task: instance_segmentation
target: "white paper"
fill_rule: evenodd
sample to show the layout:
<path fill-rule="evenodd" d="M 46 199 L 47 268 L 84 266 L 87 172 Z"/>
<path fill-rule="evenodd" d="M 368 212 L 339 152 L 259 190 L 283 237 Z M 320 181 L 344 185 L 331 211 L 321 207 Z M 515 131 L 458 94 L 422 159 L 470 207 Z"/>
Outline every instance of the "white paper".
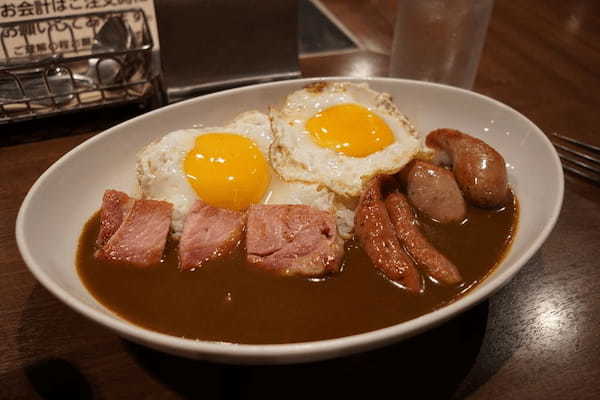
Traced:
<path fill-rule="evenodd" d="M 157 51 L 159 47 L 158 32 L 154 4 L 153 0 L 0 0 L 0 24 L 19 21 L 18 25 L 7 27 L 0 27 L 0 59 L 28 57 L 42 57 L 56 53 L 62 53 L 66 55 L 80 55 L 90 51 L 94 33 L 94 25 L 98 26 L 98 20 L 83 16 L 61 20 L 61 17 L 101 12 L 134 9 L 140 9 L 144 11 L 153 42 L 153 50 Z M 138 39 L 141 37 L 142 20 L 134 16 L 140 14 L 134 13 L 128 13 L 125 19 Z M 50 21 L 43 21 L 39 20 L 51 17 L 59 17 Z"/>

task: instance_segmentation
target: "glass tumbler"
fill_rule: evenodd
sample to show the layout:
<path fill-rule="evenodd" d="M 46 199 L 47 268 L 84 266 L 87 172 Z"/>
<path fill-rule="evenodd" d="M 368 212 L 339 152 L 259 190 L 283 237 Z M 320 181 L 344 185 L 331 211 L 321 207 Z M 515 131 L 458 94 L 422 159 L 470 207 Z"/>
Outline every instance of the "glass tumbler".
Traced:
<path fill-rule="evenodd" d="M 489 20 L 493 6 L 493 0 L 398 0 L 390 69 L 390 76 L 443 83 L 464 88 L 471 89 L 476 76 L 479 60 L 484 43 Z"/>

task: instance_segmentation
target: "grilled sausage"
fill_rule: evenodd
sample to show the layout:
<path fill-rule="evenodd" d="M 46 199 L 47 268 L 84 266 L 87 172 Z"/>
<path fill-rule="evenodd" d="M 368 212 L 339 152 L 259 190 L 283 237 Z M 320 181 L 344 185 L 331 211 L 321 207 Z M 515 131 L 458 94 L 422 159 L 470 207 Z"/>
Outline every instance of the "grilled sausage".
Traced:
<path fill-rule="evenodd" d="M 452 172 L 444 168 L 425 161 L 417 160 L 410 163 L 403 171 L 400 175 L 400 177 L 406 189 L 406 194 L 412 205 L 431 218 L 441 223 L 458 222 L 464 220 L 466 213 L 466 206 L 465 201 Z"/>
<path fill-rule="evenodd" d="M 502 205 L 507 199 L 508 194 L 507 173 L 503 157 L 485 142 L 456 130 L 448 129 L 439 129 L 431 132 L 426 139 L 426 144 L 430 147 L 445 154 L 450 158 L 456 180 L 468 201 L 477 206 L 487 208 L 493 208 Z"/>
<path fill-rule="evenodd" d="M 385 203 L 388 212 L 395 229 L 400 242 L 417 263 L 417 265 L 438 282 L 447 285 L 453 285 L 461 282 L 462 278 L 455 265 L 439 252 L 433 246 L 425 237 L 417 226 L 417 219 L 414 211 L 405 196 L 395 191 L 386 198 Z"/>
<path fill-rule="evenodd" d="M 382 198 L 381 187 L 382 176 L 378 176 L 371 179 L 361 197 L 355 215 L 355 231 L 361 245 L 377 269 L 381 271 L 391 280 L 399 283 L 411 292 L 416 293 L 421 292 L 421 278 L 412 261 L 404 251 L 399 242 Z"/>

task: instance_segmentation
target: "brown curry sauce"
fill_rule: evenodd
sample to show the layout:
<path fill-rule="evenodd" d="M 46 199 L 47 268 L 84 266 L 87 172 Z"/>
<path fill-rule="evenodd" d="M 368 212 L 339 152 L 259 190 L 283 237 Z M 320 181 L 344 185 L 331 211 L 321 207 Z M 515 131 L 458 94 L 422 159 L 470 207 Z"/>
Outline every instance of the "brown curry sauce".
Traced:
<path fill-rule="evenodd" d="M 168 241 L 163 261 L 159 265 L 143 268 L 97 260 L 93 256 L 99 225 L 99 213 L 95 214 L 84 227 L 80 240 L 77 257 L 77 270 L 85 286 L 99 302 L 128 321 L 151 330 L 182 337 L 225 342 L 255 344 L 292 343 L 334 338 L 376 330 L 418 317 L 453 301 L 482 281 L 501 260 L 508 250 L 517 225 L 518 209 L 516 198 L 511 194 L 508 205 L 499 210 L 486 210 L 468 206 L 466 223 L 441 224 L 419 215 L 422 230 L 436 248 L 456 264 L 465 282 L 461 287 L 441 287 L 427 279 L 424 294 L 412 295 L 395 285 L 374 269 L 365 253 L 353 239 L 347 242 L 342 272 L 321 280 L 275 276 L 252 267 L 244 261 L 243 249 L 239 248 L 230 256 L 210 263 L 196 271 L 185 272 L 179 271 L 176 242 Z"/>

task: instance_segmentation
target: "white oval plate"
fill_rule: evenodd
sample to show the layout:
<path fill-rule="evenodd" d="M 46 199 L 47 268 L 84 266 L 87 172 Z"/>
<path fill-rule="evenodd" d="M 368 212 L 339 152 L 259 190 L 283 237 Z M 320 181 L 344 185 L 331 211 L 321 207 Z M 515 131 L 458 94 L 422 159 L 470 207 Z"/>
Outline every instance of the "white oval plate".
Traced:
<path fill-rule="evenodd" d="M 443 85 L 413 81 L 382 78 L 355 79 L 339 78 L 318 78 L 269 83 L 225 91 L 193 99 L 156 110 L 123 123 L 88 140 L 65 155 L 47 170 L 34 184 L 21 206 L 16 223 L 17 242 L 24 260 L 35 277 L 51 292 L 70 307 L 128 339 L 172 354 L 223 362 L 254 364 L 301 362 L 335 357 L 378 347 L 404 339 L 430 328 L 475 305 L 506 284 L 540 247 L 551 231 L 558 217 L 563 197 L 563 174 L 559 159 L 551 144 L 542 131 L 526 118 L 506 105 L 479 94 Z M 483 139 L 497 149 L 506 158 L 510 183 L 520 202 L 520 219 L 518 231 L 509 253 L 490 277 L 465 296 L 449 305 L 413 320 L 375 331 L 342 338 L 304 343 L 273 345 L 244 345 L 184 339 L 151 331 L 132 324 L 116 315 L 96 301 L 83 285 L 76 272 L 75 259 L 78 239 L 85 222 L 99 207 L 103 191 L 109 187 L 135 194 L 135 154 L 141 147 L 171 131 L 196 125 L 222 125 L 240 112 L 254 109 L 266 111 L 268 106 L 280 104 L 289 93 L 317 80 L 366 81 L 373 89 L 390 93 L 401 111 L 411 119 L 421 134 L 440 127 L 459 129 Z"/>

